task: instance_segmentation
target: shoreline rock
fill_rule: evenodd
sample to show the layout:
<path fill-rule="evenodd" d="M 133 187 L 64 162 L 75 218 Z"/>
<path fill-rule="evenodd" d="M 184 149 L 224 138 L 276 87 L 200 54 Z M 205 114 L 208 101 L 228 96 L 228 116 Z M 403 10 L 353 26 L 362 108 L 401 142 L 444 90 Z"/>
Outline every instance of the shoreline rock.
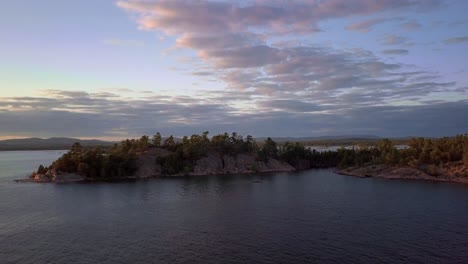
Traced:
<path fill-rule="evenodd" d="M 442 166 L 434 167 L 432 170 L 438 174 L 434 175 L 431 175 L 425 172 L 425 167 L 416 168 L 405 166 L 404 167 L 383 165 L 371 165 L 359 167 L 352 167 L 341 170 L 335 170 L 337 174 L 363 178 L 371 178 L 400 179 L 417 180 L 438 181 L 468 184 L 468 172 L 465 166 L 456 162 L 455 164 L 449 164 Z"/>

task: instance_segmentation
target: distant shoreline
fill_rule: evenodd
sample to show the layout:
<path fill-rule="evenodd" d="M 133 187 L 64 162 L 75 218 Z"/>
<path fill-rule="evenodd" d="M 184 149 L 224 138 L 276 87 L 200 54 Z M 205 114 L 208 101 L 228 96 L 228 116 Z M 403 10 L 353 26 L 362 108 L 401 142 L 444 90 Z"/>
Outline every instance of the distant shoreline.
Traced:
<path fill-rule="evenodd" d="M 115 144 L 120 142 L 113 141 L 93 140 L 94 139 L 84 140 L 78 138 L 58 137 L 45 139 L 41 138 L 34 138 L 12 139 L 0 140 L 0 151 L 11 151 L 22 150 L 26 151 L 31 150 L 60 150 L 65 149 L 69 150 L 71 145 L 76 142 L 78 142 L 85 147 L 110 147 Z M 363 145 L 371 146 L 376 144 L 381 138 L 375 136 L 365 135 L 358 136 L 360 135 L 350 136 L 322 137 L 273 137 L 280 145 L 286 142 L 299 142 L 308 147 L 317 148 L 339 147 L 344 146 L 348 147 Z M 407 144 L 408 138 L 394 138 L 395 144 Z M 257 142 L 264 142 L 267 138 L 259 138 Z M 175 142 L 180 142 L 181 138 L 174 137 Z"/>
<path fill-rule="evenodd" d="M 87 147 L 109 147 L 116 143 L 116 142 L 97 140 L 84 140 L 76 138 L 58 137 L 54 138 L 50 138 L 46 139 L 38 138 L 11 139 L 9 139 L 0 141 L 0 151 L 25 151 L 48 150 L 69 150 L 72 145 L 76 142 L 79 142 L 82 146 Z"/>
<path fill-rule="evenodd" d="M 10 149 L 6 150 L 0 149 L 0 152 L 13 152 L 30 151 L 69 151 L 69 146 L 68 148 L 64 148 L 50 149 Z"/>

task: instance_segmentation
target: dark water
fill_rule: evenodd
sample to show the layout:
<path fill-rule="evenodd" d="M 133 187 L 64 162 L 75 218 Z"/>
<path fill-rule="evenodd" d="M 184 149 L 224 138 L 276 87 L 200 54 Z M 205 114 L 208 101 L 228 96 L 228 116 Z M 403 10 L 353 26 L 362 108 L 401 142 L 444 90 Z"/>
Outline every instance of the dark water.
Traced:
<path fill-rule="evenodd" d="M 468 263 L 468 186 L 444 183 L 370 179 L 361 179 L 337 175 L 329 170 L 315 170 L 292 174 L 162 179 L 132 182 L 85 184 L 45 184 L 15 183 L 10 181 L 36 168 L 39 163 L 47 163 L 61 154 L 57 151 L 47 152 L 0 152 L 0 263 L 309 263 Z"/>

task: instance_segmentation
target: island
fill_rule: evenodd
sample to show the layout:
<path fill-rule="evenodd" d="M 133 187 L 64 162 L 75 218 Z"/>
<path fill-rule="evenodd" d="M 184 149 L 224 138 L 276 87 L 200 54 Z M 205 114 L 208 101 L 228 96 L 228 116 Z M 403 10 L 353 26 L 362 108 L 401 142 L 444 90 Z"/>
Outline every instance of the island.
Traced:
<path fill-rule="evenodd" d="M 450 138 L 429 139 L 421 138 L 412 138 L 409 142 L 407 147 L 402 149 L 396 148 L 390 140 L 386 139 L 380 141 L 378 145 L 370 149 L 362 149 L 352 154 L 348 161 L 342 160 L 341 169 L 337 170 L 339 174 L 365 178 L 373 177 L 376 178 L 399 179 L 422 180 L 455 182 L 468 184 L 468 135 L 460 135 Z"/>
<path fill-rule="evenodd" d="M 230 134 L 226 133 L 209 137 L 208 130 L 200 135 L 196 134 L 176 140 L 172 135 L 164 139 L 158 131 L 151 139 L 146 135 L 138 139 L 128 139 L 107 147 L 84 147 L 78 142 L 73 144 L 70 151 L 46 167 L 42 165 L 27 179 L 18 181 L 63 183 L 67 182 L 113 180 L 124 179 L 139 179 L 161 177 L 242 174 L 248 174 L 272 172 L 289 172 L 317 168 L 335 168 L 338 174 L 367 178 L 371 177 L 445 181 L 468 183 L 468 135 L 435 139 L 412 138 L 404 148 L 397 148 L 391 140 L 383 139 L 371 146 L 365 145 L 339 148 L 335 151 L 318 151 L 299 142 L 286 142 L 278 143 L 269 137 L 259 143 L 251 136 L 244 137 L 234 132 Z"/>

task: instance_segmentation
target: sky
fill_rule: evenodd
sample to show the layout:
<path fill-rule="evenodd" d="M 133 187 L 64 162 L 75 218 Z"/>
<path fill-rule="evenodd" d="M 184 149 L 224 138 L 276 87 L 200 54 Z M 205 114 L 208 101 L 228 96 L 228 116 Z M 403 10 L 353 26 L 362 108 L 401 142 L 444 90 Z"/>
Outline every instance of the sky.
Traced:
<path fill-rule="evenodd" d="M 211 135 L 235 131 L 243 135 L 289 137 L 352 135 L 373 135 L 385 137 L 424 136 L 437 137 L 468 133 L 468 20 L 466 16 L 468 1 L 448 0 L 286 0 L 199 1 L 177 0 L 86 0 L 74 1 L 52 0 L 7 0 L 0 3 L 0 139 L 28 137 L 55 137 L 60 136 L 117 140 L 155 134 L 182 136 L 209 131 Z"/>

